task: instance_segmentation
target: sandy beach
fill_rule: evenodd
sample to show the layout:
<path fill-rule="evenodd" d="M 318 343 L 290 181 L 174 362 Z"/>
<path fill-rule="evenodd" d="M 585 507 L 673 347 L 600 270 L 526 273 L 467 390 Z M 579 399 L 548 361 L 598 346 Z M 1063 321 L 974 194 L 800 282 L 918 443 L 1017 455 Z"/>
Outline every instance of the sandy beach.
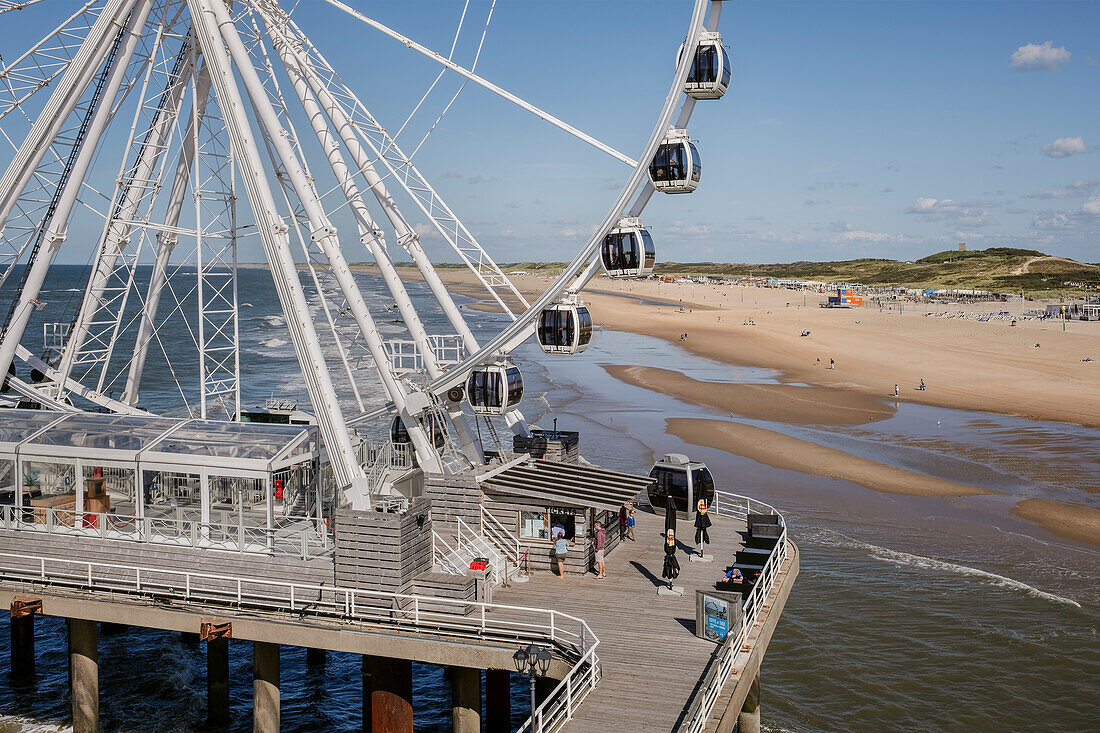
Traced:
<path fill-rule="evenodd" d="M 582 295 L 596 322 L 605 328 L 656 337 L 702 357 L 732 365 L 772 369 L 779 384 L 706 383 L 653 365 L 604 365 L 607 372 L 621 381 L 737 417 L 800 425 L 855 426 L 892 417 L 895 403 L 905 401 L 956 409 L 1005 414 L 1030 419 L 1100 427 L 1100 323 L 1070 322 L 1064 332 L 1060 322 L 1030 319 L 981 321 L 963 315 L 1005 311 L 1007 303 L 949 304 L 902 303 L 881 311 L 877 306 L 849 309 L 823 309 L 817 305 L 826 295 L 791 290 L 597 278 Z M 721 449 L 775 467 L 847 480 L 875 491 L 923 496 L 963 496 L 993 492 L 899 468 L 761 428 L 726 421 L 670 420 L 667 431 L 693 444 Z M 1060 537 L 1100 545 L 1100 511 L 1049 499 L 1028 499 L 1019 503 L 1013 513 Z M 479 310 L 497 310 L 468 272 L 446 271 L 450 288 L 480 301 L 463 307 Z M 525 294 L 540 294 L 552 281 L 546 277 L 519 275 L 512 279 Z"/>

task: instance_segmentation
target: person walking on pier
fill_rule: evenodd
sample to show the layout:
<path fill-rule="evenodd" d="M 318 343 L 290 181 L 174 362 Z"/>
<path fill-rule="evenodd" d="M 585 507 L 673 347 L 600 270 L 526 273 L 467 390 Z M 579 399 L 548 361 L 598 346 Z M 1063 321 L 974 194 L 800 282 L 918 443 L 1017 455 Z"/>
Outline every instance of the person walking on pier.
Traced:
<path fill-rule="evenodd" d="M 597 571 L 596 579 L 601 579 L 606 577 L 605 570 L 605 562 L 606 532 L 605 527 L 597 521 L 596 525 L 594 545 L 595 549 L 595 559 Z"/>
<path fill-rule="evenodd" d="M 628 511 L 627 509 L 627 505 L 623 504 L 620 508 L 618 515 L 619 539 L 621 541 L 625 538 L 626 532 Z"/>
<path fill-rule="evenodd" d="M 626 522 L 626 528 L 627 538 L 632 541 L 636 541 L 635 530 L 636 523 L 635 518 L 635 511 L 632 504 L 628 512 Z"/>
<path fill-rule="evenodd" d="M 560 578 L 564 578 L 564 571 L 566 556 L 569 548 L 569 544 L 563 533 L 557 536 L 555 543 L 555 556 L 558 568 Z"/>

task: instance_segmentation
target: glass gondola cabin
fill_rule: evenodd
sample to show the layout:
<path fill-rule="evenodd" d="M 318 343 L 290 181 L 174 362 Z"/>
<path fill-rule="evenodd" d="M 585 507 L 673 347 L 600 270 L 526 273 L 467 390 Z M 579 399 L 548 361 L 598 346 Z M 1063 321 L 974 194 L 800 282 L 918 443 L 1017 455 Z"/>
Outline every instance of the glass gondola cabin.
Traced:
<path fill-rule="evenodd" d="M 429 413 L 419 421 L 426 431 L 430 431 L 432 441 L 436 449 L 441 449 L 446 441 L 446 435 L 442 426 L 438 423 L 435 413 Z M 391 442 L 395 444 L 411 444 L 411 438 L 400 415 L 395 415 L 390 432 Z"/>
<path fill-rule="evenodd" d="M 541 312 L 536 331 L 537 341 L 544 352 L 550 354 L 574 354 L 583 352 L 591 340 L 592 334 L 592 320 L 588 309 L 582 305 L 573 303 L 557 303 L 546 308 Z"/>
<path fill-rule="evenodd" d="M 698 151 L 691 141 L 687 131 L 683 129 L 671 129 L 659 147 L 649 168 L 650 179 L 657 190 L 666 193 L 690 193 L 697 188 L 701 178 L 701 163 Z"/>
<path fill-rule="evenodd" d="M 623 217 L 606 237 L 601 247 L 601 260 L 605 271 L 611 278 L 645 277 L 652 273 L 655 260 L 655 247 L 652 239 L 638 217 Z"/>
<path fill-rule="evenodd" d="M 722 45 L 721 35 L 716 32 L 703 32 L 700 37 L 695 56 L 684 85 L 684 93 L 695 99 L 717 99 L 722 97 L 729 87 L 731 79 L 731 68 L 729 55 Z M 679 53 L 683 54 L 683 45 Z"/>
<path fill-rule="evenodd" d="M 650 476 L 655 482 L 648 491 L 648 497 L 651 505 L 662 512 L 671 501 L 680 516 L 690 518 L 694 517 L 697 502 L 701 499 L 706 501 L 708 508 L 714 501 L 714 483 L 712 475 L 704 463 L 692 461 L 684 454 L 667 454 L 651 468 Z"/>
<path fill-rule="evenodd" d="M 523 390 L 522 377 L 519 368 L 511 364 L 496 364 L 476 368 L 472 370 L 466 384 L 466 396 L 473 413 L 487 415 L 502 415 L 518 406 L 522 398 Z"/>

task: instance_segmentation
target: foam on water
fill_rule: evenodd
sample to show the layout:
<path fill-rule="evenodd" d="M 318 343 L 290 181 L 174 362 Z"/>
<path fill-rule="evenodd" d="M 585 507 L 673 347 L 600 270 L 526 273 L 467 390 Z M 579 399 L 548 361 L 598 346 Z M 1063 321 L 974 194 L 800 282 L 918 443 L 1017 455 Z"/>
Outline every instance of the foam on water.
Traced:
<path fill-rule="evenodd" d="M 891 549 L 854 539 L 831 530 L 821 530 L 822 543 L 865 551 L 874 559 L 894 564 L 900 567 L 907 567 L 951 573 L 963 577 L 971 577 L 980 579 L 990 584 L 1024 593 L 1033 597 L 1057 603 L 1065 604 L 1080 608 L 1081 604 L 1074 600 L 1041 590 L 1020 581 L 977 568 L 948 561 Z M 840 539 L 831 541 L 826 538 L 829 534 Z"/>
<path fill-rule="evenodd" d="M 260 345 L 267 348 L 280 348 L 287 345 L 288 341 L 282 338 L 276 337 L 272 337 L 261 341 L 260 340 Z"/>
<path fill-rule="evenodd" d="M 37 721 L 18 716 L 0 714 L 0 731 L 9 731 L 21 733 L 68 733 L 72 731 L 71 725 L 65 725 L 52 722 Z"/>

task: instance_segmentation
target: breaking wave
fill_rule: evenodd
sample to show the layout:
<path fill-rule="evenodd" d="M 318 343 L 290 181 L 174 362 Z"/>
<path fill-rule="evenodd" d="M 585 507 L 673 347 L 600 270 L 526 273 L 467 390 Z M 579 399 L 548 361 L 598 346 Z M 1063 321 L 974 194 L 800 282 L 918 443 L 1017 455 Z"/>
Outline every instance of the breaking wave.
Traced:
<path fill-rule="evenodd" d="M 987 571 L 960 564 L 882 547 L 850 538 L 842 534 L 826 530 L 827 533 L 843 539 L 843 543 L 835 541 L 831 543 L 866 551 L 872 558 L 899 566 L 950 573 L 963 577 L 977 578 L 994 585 L 1052 602 L 1065 604 L 1080 608 L 1081 604 L 1074 600 L 1044 591 L 1017 580 Z"/>

